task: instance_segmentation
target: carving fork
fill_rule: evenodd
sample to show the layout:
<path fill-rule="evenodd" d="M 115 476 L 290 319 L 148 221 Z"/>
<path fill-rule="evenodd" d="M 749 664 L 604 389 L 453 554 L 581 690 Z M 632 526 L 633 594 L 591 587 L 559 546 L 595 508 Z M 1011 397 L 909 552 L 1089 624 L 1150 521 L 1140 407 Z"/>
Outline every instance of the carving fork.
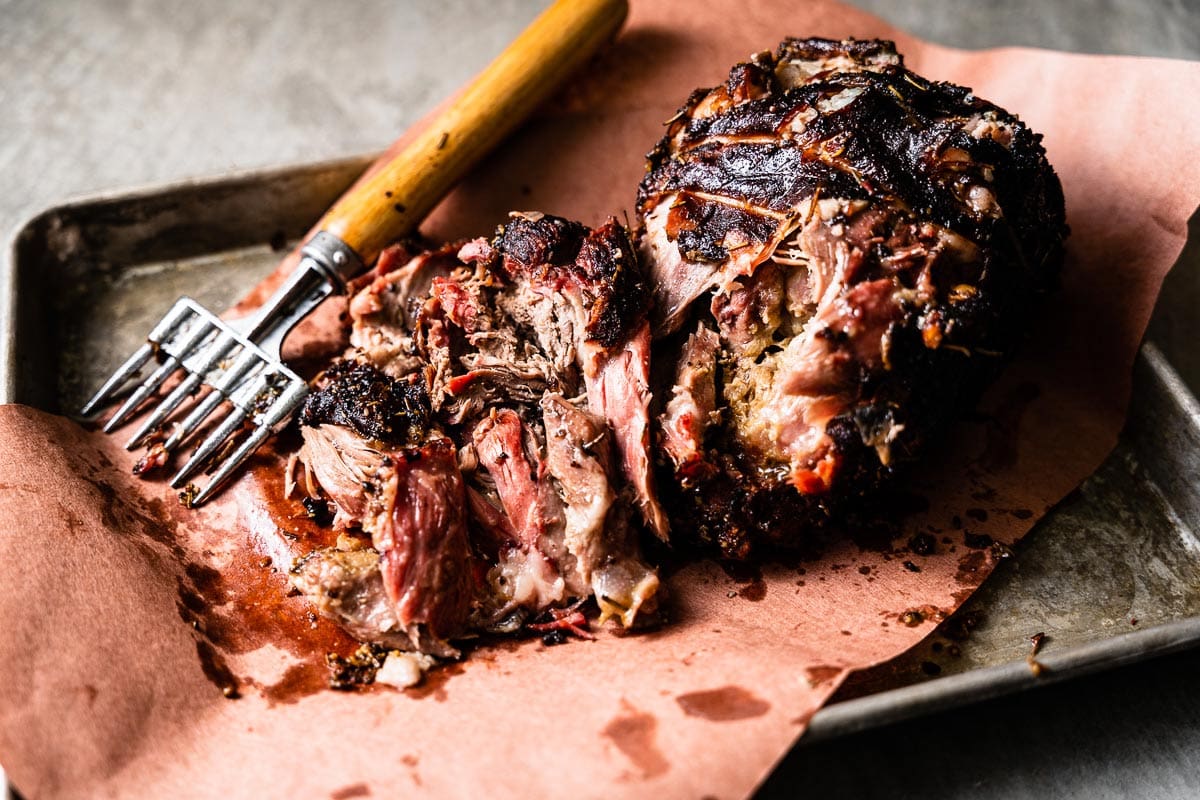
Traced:
<path fill-rule="evenodd" d="M 88 417 L 115 400 L 127 383 L 149 364 L 155 368 L 104 424 L 104 432 L 113 432 L 139 414 L 149 413 L 127 443 L 134 450 L 169 421 L 175 424 L 155 456 L 164 460 L 207 424 L 211 430 L 171 481 L 177 490 L 205 468 L 214 473 L 205 487 L 182 495 L 191 506 L 207 501 L 254 451 L 287 420 L 308 394 L 308 384 L 280 360 L 280 348 L 287 333 L 329 295 L 344 292 L 347 280 L 362 272 L 389 242 L 411 232 L 444 195 L 475 164 L 619 30 L 627 12 L 626 0 L 556 0 L 404 149 L 384 157 L 328 211 L 304 246 L 299 264 L 261 308 L 249 317 L 226 322 L 187 296 L 179 299 L 149 334 L 146 341 L 101 387 L 80 412 Z M 176 374 L 180 380 L 164 398 L 159 390 Z M 221 418 L 212 417 L 219 407 L 230 406 Z"/>

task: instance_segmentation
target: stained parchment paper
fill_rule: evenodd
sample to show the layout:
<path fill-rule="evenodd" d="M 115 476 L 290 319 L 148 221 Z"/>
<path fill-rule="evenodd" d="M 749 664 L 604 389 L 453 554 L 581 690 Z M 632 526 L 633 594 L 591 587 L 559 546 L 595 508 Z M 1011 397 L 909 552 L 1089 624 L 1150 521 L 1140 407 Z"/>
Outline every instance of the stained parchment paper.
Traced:
<path fill-rule="evenodd" d="M 742 797 L 754 789 L 850 670 L 885 661 L 914 644 L 963 601 L 1037 519 L 1099 465 L 1116 441 L 1129 395 L 1131 364 L 1163 278 L 1185 242 L 1187 220 L 1200 201 L 1200 64 L 1012 49 L 970 53 L 925 44 L 834 2 L 670 2 L 638 2 L 618 43 L 445 201 L 424 228 L 435 239 L 486 233 L 512 208 L 543 210 L 592 222 L 631 206 L 645 153 L 661 134 L 661 126 L 693 88 L 722 81 L 730 65 L 790 34 L 895 38 L 910 67 L 928 77 L 961 83 L 1017 113 L 1039 131 L 1065 187 L 1071 234 L 1062 292 L 1050 302 L 1027 345 L 969 422 L 960 423 L 901 488 L 895 517 L 869 530 L 853 530 L 817 555 L 732 576 L 708 561 L 685 565 L 667 576 L 672 621 L 657 631 L 548 648 L 537 641 L 480 648 L 464 663 L 439 671 L 418 689 L 338 693 L 321 689 L 325 651 L 349 652 L 351 642 L 284 592 L 287 550 L 310 533 L 278 494 L 271 452 L 213 505 L 186 512 L 162 483 L 133 479 L 121 440 L 87 433 L 71 421 L 17 406 L 0 407 L 0 760 L 29 797 L 644 797 Z M 331 310 L 297 333 L 293 354 L 337 339 Z M 918 556 L 908 544 L 917 533 L 933 538 L 933 553 Z"/>

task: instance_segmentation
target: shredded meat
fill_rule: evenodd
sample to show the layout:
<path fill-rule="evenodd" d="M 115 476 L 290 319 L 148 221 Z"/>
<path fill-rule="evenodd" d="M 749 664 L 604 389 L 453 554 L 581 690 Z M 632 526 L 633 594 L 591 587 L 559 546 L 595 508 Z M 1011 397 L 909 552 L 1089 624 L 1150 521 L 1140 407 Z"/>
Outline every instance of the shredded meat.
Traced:
<path fill-rule="evenodd" d="M 414 255 L 399 247 L 389 249 L 349 304 L 352 349 L 322 375 L 302 414 L 302 489 L 333 501 L 336 525 L 369 533 L 385 604 L 376 590 L 369 602 L 330 602 L 353 574 L 357 585 L 367 586 L 368 556 L 356 555 L 355 570 L 347 570 L 343 554 L 312 555 L 292 579 L 320 608 L 361 638 L 442 655 L 452 649 L 451 640 L 473 630 L 506 630 L 555 608 L 577 628 L 578 602 L 595 595 L 602 621 L 614 617 L 627 626 L 653 607 L 658 577 L 641 557 L 637 519 L 665 540 L 668 524 L 657 499 L 650 455 L 648 291 L 628 235 L 613 219 L 595 231 L 568 220 L 533 213 L 515 214 L 493 236 Z"/>
<path fill-rule="evenodd" d="M 732 557 L 746 557 L 755 542 L 794 545 L 852 500 L 872 490 L 981 391 L 1016 345 L 1037 296 L 1055 285 L 1066 231 L 1061 188 L 1036 135 L 1011 114 L 952 84 L 930 82 L 906 69 L 890 41 L 791 40 L 732 69 L 725 85 L 693 93 L 652 153 L 639 193 L 639 247 L 654 288 L 656 356 L 679 366 L 660 421 L 662 449 L 672 481 L 677 526 Z"/>

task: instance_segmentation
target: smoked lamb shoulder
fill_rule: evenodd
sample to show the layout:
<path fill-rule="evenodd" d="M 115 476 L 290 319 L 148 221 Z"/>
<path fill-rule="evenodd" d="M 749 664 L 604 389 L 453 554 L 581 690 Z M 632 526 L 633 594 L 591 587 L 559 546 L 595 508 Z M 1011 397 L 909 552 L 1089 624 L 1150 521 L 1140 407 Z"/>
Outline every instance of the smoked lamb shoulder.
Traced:
<path fill-rule="evenodd" d="M 512 215 L 491 239 L 479 238 L 413 254 L 400 245 L 388 249 L 349 303 L 351 349 L 326 369 L 300 415 L 303 444 L 288 470 L 293 493 L 331 504 L 337 543 L 304 554 L 291 571 L 293 585 L 321 611 L 362 641 L 442 657 L 456 656 L 455 640 L 481 632 L 564 630 L 587 636 L 581 602 L 594 596 L 603 622 L 613 617 L 626 627 L 655 607 L 659 578 L 641 555 L 641 526 L 665 540 L 668 528 L 654 488 L 650 454 L 648 290 L 627 231 L 613 219 L 596 229 L 536 212 Z"/>
<path fill-rule="evenodd" d="M 960 86 L 927 80 L 908 70 L 891 42 L 786 39 L 774 54 L 764 52 L 733 68 L 725 85 L 694 91 L 651 154 L 638 196 L 639 249 L 653 288 L 656 369 L 674 370 L 662 392 L 658 446 L 677 529 L 728 557 L 744 558 L 760 545 L 796 546 L 854 499 L 869 494 L 978 397 L 1022 339 L 1039 296 L 1056 287 L 1067 229 L 1061 187 L 1037 135 L 1016 117 Z"/>

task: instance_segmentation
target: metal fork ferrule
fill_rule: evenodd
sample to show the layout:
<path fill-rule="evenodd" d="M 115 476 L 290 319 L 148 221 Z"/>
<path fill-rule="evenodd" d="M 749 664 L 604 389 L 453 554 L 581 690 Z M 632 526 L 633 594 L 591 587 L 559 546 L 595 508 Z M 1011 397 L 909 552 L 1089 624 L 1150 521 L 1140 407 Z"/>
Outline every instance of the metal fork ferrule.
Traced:
<path fill-rule="evenodd" d="M 356 252 L 335 235 L 326 231 L 319 231 L 301 248 L 302 255 L 312 260 L 325 275 L 328 280 L 337 287 L 339 293 L 344 291 L 348 280 L 364 271 L 364 267 L 360 258 Z"/>

